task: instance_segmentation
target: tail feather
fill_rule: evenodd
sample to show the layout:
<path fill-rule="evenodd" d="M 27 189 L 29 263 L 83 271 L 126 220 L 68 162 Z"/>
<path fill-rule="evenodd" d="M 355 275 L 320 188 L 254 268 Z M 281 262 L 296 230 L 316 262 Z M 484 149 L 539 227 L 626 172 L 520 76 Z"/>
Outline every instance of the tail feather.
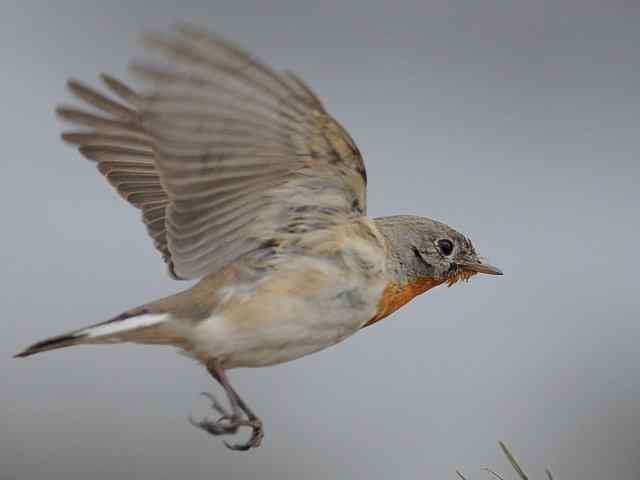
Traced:
<path fill-rule="evenodd" d="M 15 355 L 14 358 L 22 358 L 38 353 L 80 344 L 110 343 L 134 340 L 135 333 L 133 332 L 162 323 L 167 319 L 167 315 L 163 313 L 151 313 L 144 306 L 123 313 L 109 320 L 81 329 L 40 341 L 30 346 L 23 351 Z"/>
<path fill-rule="evenodd" d="M 62 348 L 74 345 L 78 343 L 78 337 L 71 333 L 50 338 L 36 343 L 30 346 L 23 351 L 15 355 L 14 358 L 20 358 L 29 356 L 38 353 L 50 350 Z"/>

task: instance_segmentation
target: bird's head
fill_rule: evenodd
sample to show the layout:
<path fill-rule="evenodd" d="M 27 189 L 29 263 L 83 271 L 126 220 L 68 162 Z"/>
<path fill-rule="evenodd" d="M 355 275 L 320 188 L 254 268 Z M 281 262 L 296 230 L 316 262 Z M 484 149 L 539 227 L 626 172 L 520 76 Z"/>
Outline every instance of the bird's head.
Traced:
<path fill-rule="evenodd" d="M 450 286 L 461 280 L 467 280 L 474 275 L 480 273 L 495 275 L 502 275 L 502 271 L 495 267 L 488 264 L 478 255 L 469 239 L 463 235 L 445 224 L 424 217 L 408 216 L 402 216 L 376 218 L 376 224 L 388 241 L 391 247 L 397 273 L 403 278 L 410 282 L 429 278 L 438 283 L 446 283 Z"/>

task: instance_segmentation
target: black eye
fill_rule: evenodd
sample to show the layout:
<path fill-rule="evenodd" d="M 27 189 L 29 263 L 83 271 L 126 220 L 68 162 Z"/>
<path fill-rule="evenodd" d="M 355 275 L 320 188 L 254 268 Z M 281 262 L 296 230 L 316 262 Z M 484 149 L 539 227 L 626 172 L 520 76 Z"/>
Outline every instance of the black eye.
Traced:
<path fill-rule="evenodd" d="M 451 255 L 452 252 L 454 247 L 452 241 L 448 239 L 442 239 L 437 241 L 437 244 L 440 251 L 443 255 L 447 256 Z"/>

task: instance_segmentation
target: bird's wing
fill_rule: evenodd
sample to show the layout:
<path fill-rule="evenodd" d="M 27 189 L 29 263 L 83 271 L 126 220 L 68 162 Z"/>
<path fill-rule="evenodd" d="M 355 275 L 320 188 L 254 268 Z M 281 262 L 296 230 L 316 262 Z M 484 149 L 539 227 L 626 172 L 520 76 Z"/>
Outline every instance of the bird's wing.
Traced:
<path fill-rule="evenodd" d="M 163 255 L 172 276 L 178 279 L 199 278 L 250 252 L 273 248 L 295 239 L 297 235 L 347 222 L 366 213 L 366 175 L 363 160 L 352 138 L 324 109 L 319 99 L 301 79 L 290 73 L 277 73 L 241 49 L 194 27 L 178 27 L 172 35 L 150 35 L 145 37 L 147 45 L 164 59 L 164 65 L 145 62 L 132 64 L 133 71 L 146 81 L 147 89 L 137 93 L 114 78 L 103 75 L 102 80 L 119 101 L 113 100 L 74 80 L 69 81 L 71 93 L 98 111 L 90 113 L 73 107 L 60 107 L 57 112 L 63 119 L 85 129 L 62 134 L 64 139 L 79 146 L 84 156 L 97 162 L 99 170 L 127 201 L 142 210 L 143 219 L 156 247 Z"/>

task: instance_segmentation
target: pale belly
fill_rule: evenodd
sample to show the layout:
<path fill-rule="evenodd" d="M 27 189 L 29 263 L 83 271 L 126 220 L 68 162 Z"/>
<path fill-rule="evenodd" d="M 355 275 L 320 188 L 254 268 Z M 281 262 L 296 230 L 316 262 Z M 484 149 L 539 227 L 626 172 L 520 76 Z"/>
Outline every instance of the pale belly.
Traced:
<path fill-rule="evenodd" d="M 215 359 L 226 368 L 266 366 L 289 361 L 334 345 L 356 332 L 376 314 L 379 299 L 384 287 L 384 282 L 365 281 L 362 277 L 347 278 L 334 275 L 330 277 L 339 281 L 325 282 L 324 275 L 314 278 L 305 273 L 306 282 L 290 283 L 290 273 L 285 273 L 287 287 L 283 289 L 277 278 L 264 282 L 264 286 L 249 294 L 242 293 L 242 289 L 231 288 L 226 290 L 227 299 L 223 307 L 195 325 L 190 336 L 190 354 L 204 362 Z"/>
<path fill-rule="evenodd" d="M 375 315 L 375 306 L 357 309 L 346 306 L 344 301 L 340 300 L 319 302 L 304 300 L 297 298 L 275 298 L 270 300 L 271 306 L 265 309 L 264 316 L 254 317 L 244 322 L 237 322 L 238 312 L 233 312 L 229 315 L 213 315 L 198 325 L 194 337 L 192 354 L 200 360 L 217 359 L 225 368 L 248 367 L 260 367 L 290 361 L 331 346 L 343 340 L 356 332 Z M 274 308 L 281 313 L 276 318 L 268 315 Z"/>

